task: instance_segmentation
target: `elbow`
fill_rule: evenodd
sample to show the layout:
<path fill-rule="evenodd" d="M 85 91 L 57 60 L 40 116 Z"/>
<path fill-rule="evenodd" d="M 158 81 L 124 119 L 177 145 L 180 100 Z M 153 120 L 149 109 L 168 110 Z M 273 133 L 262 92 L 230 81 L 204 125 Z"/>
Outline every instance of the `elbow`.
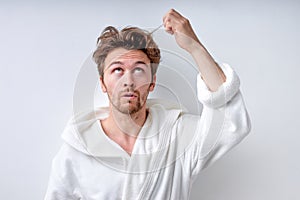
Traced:
<path fill-rule="evenodd" d="M 250 133 L 252 128 L 251 121 L 247 112 L 246 111 L 244 119 L 242 119 L 243 122 L 241 124 L 239 130 L 240 134 L 244 137 L 245 137 Z"/>
<path fill-rule="evenodd" d="M 250 132 L 252 127 L 251 126 L 251 122 L 249 117 L 246 111 L 244 114 L 236 116 L 234 120 L 231 121 L 229 126 L 228 129 L 231 134 L 233 134 L 234 138 L 239 138 L 241 139 L 247 136 Z"/>

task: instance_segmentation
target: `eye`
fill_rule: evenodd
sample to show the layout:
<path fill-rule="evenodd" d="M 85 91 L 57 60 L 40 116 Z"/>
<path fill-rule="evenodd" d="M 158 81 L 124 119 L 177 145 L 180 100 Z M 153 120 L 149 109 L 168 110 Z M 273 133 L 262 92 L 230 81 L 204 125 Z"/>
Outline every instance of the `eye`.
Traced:
<path fill-rule="evenodd" d="M 120 74 L 123 72 L 123 69 L 119 67 L 115 68 L 111 71 L 113 72 L 111 73 Z"/>
<path fill-rule="evenodd" d="M 134 69 L 134 73 L 140 73 L 144 72 L 144 69 L 139 67 L 138 67 Z"/>

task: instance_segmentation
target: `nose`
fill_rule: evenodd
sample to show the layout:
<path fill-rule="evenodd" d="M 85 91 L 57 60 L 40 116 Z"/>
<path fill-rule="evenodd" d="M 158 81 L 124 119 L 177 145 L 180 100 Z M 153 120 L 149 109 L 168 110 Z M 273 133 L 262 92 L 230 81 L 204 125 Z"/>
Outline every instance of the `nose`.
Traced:
<path fill-rule="evenodd" d="M 135 84 L 134 83 L 133 75 L 129 72 L 128 72 L 124 75 L 124 79 L 123 86 L 126 87 L 134 87 Z"/>

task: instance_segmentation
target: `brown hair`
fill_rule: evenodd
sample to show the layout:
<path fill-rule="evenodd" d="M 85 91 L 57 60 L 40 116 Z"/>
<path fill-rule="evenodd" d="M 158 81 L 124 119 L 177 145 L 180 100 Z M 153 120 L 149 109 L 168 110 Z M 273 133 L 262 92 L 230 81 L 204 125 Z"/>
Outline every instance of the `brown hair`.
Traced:
<path fill-rule="evenodd" d="M 157 68 L 160 61 L 161 56 L 160 55 L 160 51 L 157 45 L 154 41 L 150 33 L 146 31 L 136 27 L 127 27 L 119 31 L 115 27 L 109 26 L 103 30 L 100 36 L 97 40 L 97 47 L 93 54 L 94 61 L 96 62 L 99 74 L 99 75 L 103 77 L 104 71 L 104 62 L 109 52 L 119 47 L 124 48 L 128 50 L 141 50 L 147 55 L 150 60 L 152 76 L 156 74 Z"/>

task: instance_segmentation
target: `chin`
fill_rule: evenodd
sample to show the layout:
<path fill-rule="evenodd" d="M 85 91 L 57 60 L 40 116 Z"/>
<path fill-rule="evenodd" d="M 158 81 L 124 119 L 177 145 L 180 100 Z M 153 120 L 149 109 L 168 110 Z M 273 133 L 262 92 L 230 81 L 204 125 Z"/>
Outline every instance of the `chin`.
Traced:
<path fill-rule="evenodd" d="M 124 114 L 133 114 L 139 111 L 140 109 L 141 111 L 141 108 L 137 106 L 135 106 L 128 104 L 130 105 L 123 105 L 116 107 L 118 111 Z"/>

